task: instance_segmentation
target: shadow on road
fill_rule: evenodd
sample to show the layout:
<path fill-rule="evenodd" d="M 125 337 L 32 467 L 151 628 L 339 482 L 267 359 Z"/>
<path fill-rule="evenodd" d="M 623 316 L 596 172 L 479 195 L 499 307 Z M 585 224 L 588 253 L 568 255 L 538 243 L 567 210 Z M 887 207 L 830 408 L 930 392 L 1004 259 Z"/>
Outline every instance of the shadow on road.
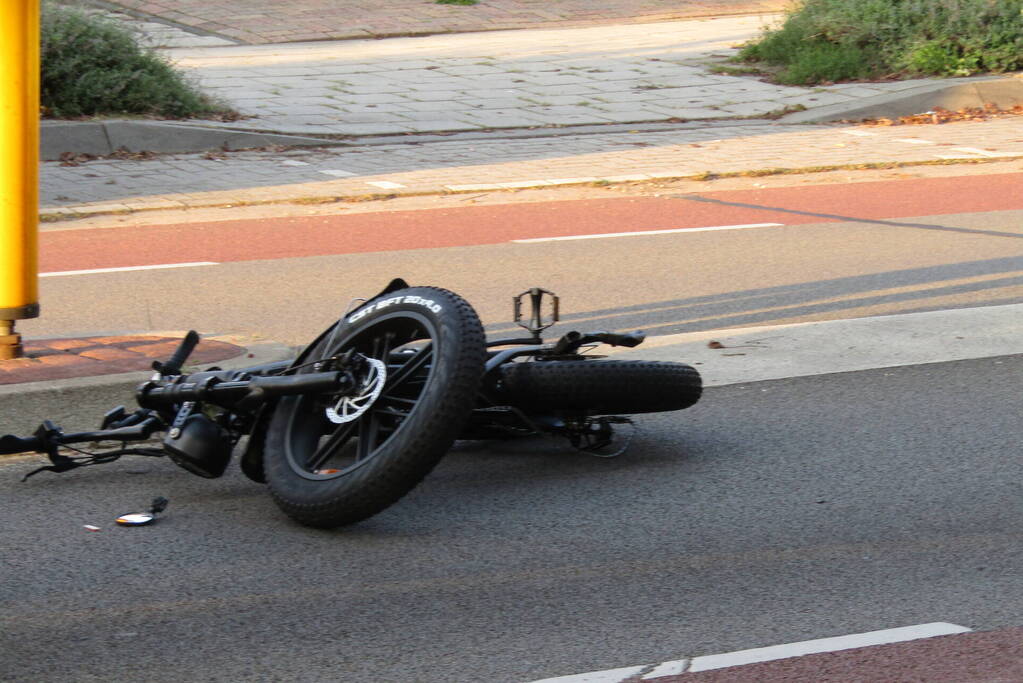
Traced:
<path fill-rule="evenodd" d="M 631 306 L 595 310 L 563 316 L 560 329 L 576 328 L 595 329 L 644 329 L 649 334 L 669 334 L 735 327 L 786 323 L 811 316 L 847 312 L 861 308 L 882 306 L 897 307 L 897 313 L 919 312 L 949 308 L 951 304 L 944 297 L 968 294 L 984 294 L 980 300 L 974 299 L 969 305 L 994 305 L 1018 302 L 1023 288 L 1023 257 L 1000 258 L 900 270 L 694 297 L 665 300 Z M 487 326 L 490 334 L 506 333 L 517 328 L 509 323 Z M 940 227 L 872 220 L 876 223 L 913 227 Z M 1016 238 L 1020 235 L 996 233 Z M 990 231 L 975 231 L 984 234 Z"/>

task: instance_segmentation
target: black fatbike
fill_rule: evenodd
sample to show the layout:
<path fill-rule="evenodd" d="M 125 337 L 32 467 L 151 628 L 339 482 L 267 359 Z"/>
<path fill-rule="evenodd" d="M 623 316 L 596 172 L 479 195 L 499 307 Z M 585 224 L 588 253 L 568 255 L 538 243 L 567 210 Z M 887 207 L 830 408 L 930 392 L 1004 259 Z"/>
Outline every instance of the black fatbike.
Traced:
<path fill-rule="evenodd" d="M 536 287 L 514 298 L 514 318 L 529 336 L 488 341 L 477 314 L 465 299 L 443 288 L 411 286 L 397 278 L 375 297 L 361 301 L 292 360 L 239 369 L 183 373 L 182 368 L 200 338 L 190 331 L 169 361 L 154 364 L 155 375 L 136 389 L 137 410 L 129 413 L 122 405 L 106 414 L 98 431 L 69 433 L 46 420 L 30 437 L 0 436 L 0 454 L 35 452 L 46 454 L 51 462 L 25 476 L 111 462 L 124 455 L 166 456 L 193 474 L 212 479 L 223 475 L 236 450 L 245 476 L 267 485 L 277 505 L 291 518 L 309 527 L 332 528 L 361 521 L 387 508 L 416 486 L 458 439 L 504 439 L 545 433 L 564 436 L 574 448 L 607 458 L 625 450 L 617 430 L 632 426 L 628 414 L 681 410 L 698 402 L 703 387 L 697 370 L 684 363 L 601 359 L 585 353 L 600 344 L 633 347 L 643 342 L 644 333 L 570 332 L 548 344 L 539 335 L 559 319 L 557 296 Z M 112 443 L 112 448 L 87 453 L 74 444 Z"/>

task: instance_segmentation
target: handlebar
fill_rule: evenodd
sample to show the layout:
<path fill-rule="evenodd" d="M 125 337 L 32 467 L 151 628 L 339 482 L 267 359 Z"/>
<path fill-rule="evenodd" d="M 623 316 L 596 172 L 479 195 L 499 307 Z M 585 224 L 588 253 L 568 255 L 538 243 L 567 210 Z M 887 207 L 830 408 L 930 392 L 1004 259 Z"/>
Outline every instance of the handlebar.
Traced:
<path fill-rule="evenodd" d="M 200 373 L 201 381 L 148 382 L 139 387 L 136 397 L 141 408 L 148 409 L 172 408 L 189 401 L 204 401 L 237 408 L 248 403 L 258 405 L 270 398 L 297 394 L 339 392 L 348 389 L 354 383 L 349 373 L 338 371 L 285 376 L 258 376 L 236 381 L 225 381 L 214 374 Z M 137 424 L 109 429 L 65 434 L 51 422 L 45 420 L 32 437 L 0 435 L 0 454 L 12 454 L 30 452 L 50 453 L 63 445 L 103 441 L 143 441 L 167 427 L 164 420 L 152 413 Z M 186 375 L 177 379 L 189 379 Z"/>
<path fill-rule="evenodd" d="M 155 417 L 149 417 L 138 424 L 130 426 L 104 430 L 70 433 L 65 434 L 51 422 L 45 420 L 32 437 L 20 437 L 13 435 L 0 435 L 0 454 L 10 454 L 30 452 L 48 452 L 58 446 L 79 443 L 84 443 L 107 440 L 112 441 L 141 441 L 149 438 L 164 426 L 163 422 Z"/>
<path fill-rule="evenodd" d="M 638 330 L 631 333 L 593 332 L 592 333 L 568 332 L 556 343 L 551 353 L 555 355 L 562 355 L 574 353 L 583 345 L 594 343 L 603 343 L 613 346 L 636 347 L 645 340 L 645 332 Z"/>
<path fill-rule="evenodd" d="M 171 357 L 167 362 L 163 363 L 156 361 L 153 364 L 153 369 L 166 376 L 173 375 L 179 375 L 183 366 L 197 345 L 200 339 L 198 333 L 194 330 L 190 330 L 183 339 Z"/>
<path fill-rule="evenodd" d="M 164 384 L 149 382 L 140 386 L 136 394 L 136 399 L 140 407 L 154 409 L 164 408 L 190 401 L 206 401 L 220 405 L 230 406 L 242 401 L 308 393 L 336 392 L 347 389 L 353 383 L 350 374 L 343 372 L 334 371 L 290 376 L 258 376 L 236 381 L 224 381 L 214 375 L 207 375 L 198 381 L 186 381 Z"/>
<path fill-rule="evenodd" d="M 0 454 L 13 454 L 31 452 L 38 452 L 42 445 L 40 439 L 33 437 L 24 438 L 11 435 L 0 436 Z"/>

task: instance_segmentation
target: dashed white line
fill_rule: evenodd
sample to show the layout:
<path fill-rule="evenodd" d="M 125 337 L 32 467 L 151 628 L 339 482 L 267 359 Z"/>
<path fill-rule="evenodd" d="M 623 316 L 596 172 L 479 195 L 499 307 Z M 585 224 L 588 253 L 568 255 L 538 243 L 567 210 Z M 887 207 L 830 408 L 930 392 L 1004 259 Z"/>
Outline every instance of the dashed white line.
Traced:
<path fill-rule="evenodd" d="M 356 175 L 356 173 L 343 170 L 339 169 L 320 169 L 319 173 L 331 176 L 338 177 L 350 177 Z"/>
<path fill-rule="evenodd" d="M 749 224 L 671 229 L 594 234 L 520 239 L 512 240 L 513 243 L 532 243 L 558 241 L 565 241 L 608 238 L 666 234 L 733 230 L 770 227 L 783 227 L 785 224 L 773 223 L 759 223 L 757 224 Z"/>
<path fill-rule="evenodd" d="M 505 189 L 496 183 L 487 183 L 483 184 L 477 183 L 475 184 L 460 184 L 444 186 L 449 190 L 456 192 L 469 191 L 488 191 Z"/>
<path fill-rule="evenodd" d="M 654 667 L 643 676 L 641 680 L 649 680 L 661 677 L 680 675 L 688 671 L 689 660 L 679 660 L 662 663 Z"/>
<path fill-rule="evenodd" d="M 1019 154 L 992 151 L 975 148 L 964 147 L 958 148 L 950 148 L 954 151 L 988 158 L 1013 157 L 1020 156 Z M 955 159 L 964 158 L 960 155 L 934 155 L 938 158 L 945 159 Z"/>
<path fill-rule="evenodd" d="M 912 138 L 900 138 L 892 141 L 907 144 L 913 144 L 924 145 L 937 144 L 932 141 L 928 140 Z"/>
<path fill-rule="evenodd" d="M 695 672 L 723 668 L 819 653 L 832 652 L 856 648 L 896 643 L 937 636 L 971 632 L 970 628 L 948 623 L 939 622 L 836 637 L 811 640 L 769 647 L 759 648 L 694 658 L 690 663 L 689 672 Z"/>
<path fill-rule="evenodd" d="M 662 676 L 676 675 L 789 658 L 812 654 L 834 652 L 856 648 L 890 644 L 941 636 L 972 632 L 971 628 L 943 622 L 887 629 L 857 634 L 797 642 L 788 644 L 666 662 L 653 666 L 636 666 L 543 679 L 533 683 L 624 683 L 642 674 L 642 680 L 652 680 Z"/>
<path fill-rule="evenodd" d="M 621 683 L 643 673 L 647 667 L 637 666 L 579 674 L 570 675 L 534 681 L 533 683 Z"/>
<path fill-rule="evenodd" d="M 163 264 L 154 265 L 119 267 L 92 269 L 63 271 L 40 273 L 38 277 L 55 277 L 106 273 L 164 269 L 209 266 L 218 265 L 218 262 L 191 262 L 187 263 Z"/>
<path fill-rule="evenodd" d="M 367 184 L 383 189 L 396 189 L 405 188 L 406 186 L 402 184 L 390 181 L 368 181 Z"/>

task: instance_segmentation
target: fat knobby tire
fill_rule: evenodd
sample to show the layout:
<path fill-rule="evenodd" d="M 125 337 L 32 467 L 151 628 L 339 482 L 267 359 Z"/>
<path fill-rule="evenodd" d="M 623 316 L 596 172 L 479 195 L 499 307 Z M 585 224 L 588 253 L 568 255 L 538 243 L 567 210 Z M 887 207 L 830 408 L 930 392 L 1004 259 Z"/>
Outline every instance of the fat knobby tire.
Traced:
<path fill-rule="evenodd" d="M 543 412 L 584 413 L 588 415 L 621 415 L 678 410 L 690 407 L 698 401 L 702 392 L 702 381 L 696 369 L 684 363 L 648 361 L 567 360 L 508 363 L 501 368 L 500 391 L 502 400 L 526 412 Z"/>
<path fill-rule="evenodd" d="M 348 348 L 345 342 L 374 331 L 404 324 L 403 316 L 433 329 L 433 353 L 426 382 L 407 417 L 365 460 L 334 478 L 310 477 L 299 470 L 291 445 L 303 443 L 291 429 L 308 417 L 297 413 L 311 410 L 312 401 L 305 397 L 281 398 L 268 427 L 264 460 L 267 481 L 274 500 L 286 514 L 301 524 L 321 528 L 332 528 L 364 520 L 395 503 L 423 479 L 452 445 L 473 407 L 484 366 L 486 339 L 477 314 L 465 300 L 450 291 L 429 287 L 414 287 L 393 292 L 368 302 L 347 317 L 331 342 L 329 334 L 307 355 L 310 359 L 326 357 Z"/>

